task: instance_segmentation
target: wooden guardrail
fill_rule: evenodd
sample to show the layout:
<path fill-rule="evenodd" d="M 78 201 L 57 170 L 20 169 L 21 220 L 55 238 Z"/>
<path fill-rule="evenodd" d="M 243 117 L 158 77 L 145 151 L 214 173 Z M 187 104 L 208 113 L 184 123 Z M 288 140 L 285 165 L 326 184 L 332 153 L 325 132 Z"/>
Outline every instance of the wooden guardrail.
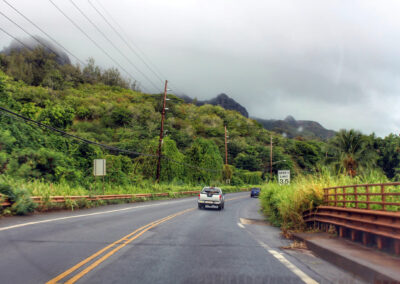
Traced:
<path fill-rule="evenodd" d="M 38 196 L 32 196 L 31 198 L 34 202 L 39 204 L 44 202 L 44 200 L 53 203 L 64 203 L 68 200 L 74 201 L 79 200 L 83 200 L 83 199 L 91 201 L 102 200 L 110 200 L 127 199 L 142 198 L 163 197 L 170 196 L 170 194 L 175 195 L 194 195 L 199 193 L 199 191 L 186 191 L 182 192 L 162 193 L 156 193 L 134 194 L 129 194 L 107 195 L 94 195 L 72 196 L 50 196 L 49 199 Z M 4 200 L 0 205 L 3 206 L 7 206 L 11 205 L 6 198 L 2 198 L 0 194 L 0 200 Z"/>
<path fill-rule="evenodd" d="M 51 203 L 65 203 L 67 199 L 70 201 L 83 200 L 83 199 L 91 201 L 102 200 L 110 200 L 127 199 L 142 198 L 163 197 L 167 197 L 171 195 L 194 195 L 199 193 L 201 191 L 181 191 L 183 192 L 161 193 L 155 193 L 133 194 L 127 194 L 105 195 L 94 195 L 72 196 L 50 196 L 49 199 L 38 196 L 32 196 L 31 198 L 35 203 L 42 204 L 45 200 Z M 0 194 L 0 206 L 6 207 L 12 205 L 5 197 Z M 247 187 L 239 190 L 242 191 L 248 191 Z"/>
<path fill-rule="evenodd" d="M 400 182 L 395 182 L 393 183 L 363 184 L 324 188 L 324 203 L 327 205 L 346 207 L 373 209 L 387 211 L 400 211 Z"/>
<path fill-rule="evenodd" d="M 322 230 L 328 231 L 334 227 L 338 232 L 340 237 L 348 237 L 354 241 L 360 241 L 365 245 L 376 245 L 379 249 L 383 249 L 392 251 L 400 256 L 400 187 L 400 183 L 383 183 L 381 184 L 365 184 L 324 188 L 324 205 L 319 207 L 314 210 L 304 212 L 303 218 L 306 223 Z"/>

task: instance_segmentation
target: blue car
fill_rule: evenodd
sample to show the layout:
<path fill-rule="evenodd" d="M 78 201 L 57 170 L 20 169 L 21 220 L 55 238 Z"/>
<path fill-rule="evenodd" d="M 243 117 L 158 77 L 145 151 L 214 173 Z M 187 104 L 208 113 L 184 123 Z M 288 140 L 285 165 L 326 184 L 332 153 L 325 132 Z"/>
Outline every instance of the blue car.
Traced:
<path fill-rule="evenodd" d="M 258 197 L 260 193 L 261 189 L 262 188 L 251 188 L 251 193 L 250 197 Z"/>

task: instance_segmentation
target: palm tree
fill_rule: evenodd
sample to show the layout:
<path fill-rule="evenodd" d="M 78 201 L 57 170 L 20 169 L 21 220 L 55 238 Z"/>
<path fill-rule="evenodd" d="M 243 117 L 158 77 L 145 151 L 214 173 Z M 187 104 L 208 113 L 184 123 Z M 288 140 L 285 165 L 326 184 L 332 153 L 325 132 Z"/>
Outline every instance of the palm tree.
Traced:
<path fill-rule="evenodd" d="M 336 134 L 336 136 L 329 141 L 328 146 L 327 162 L 333 164 L 339 171 L 344 170 L 346 174 L 350 175 L 352 178 L 356 175 L 358 170 L 365 168 L 369 168 L 375 164 L 377 159 L 377 155 L 373 149 L 367 136 L 365 136 L 360 132 L 352 129 L 347 131 L 343 129 Z"/>

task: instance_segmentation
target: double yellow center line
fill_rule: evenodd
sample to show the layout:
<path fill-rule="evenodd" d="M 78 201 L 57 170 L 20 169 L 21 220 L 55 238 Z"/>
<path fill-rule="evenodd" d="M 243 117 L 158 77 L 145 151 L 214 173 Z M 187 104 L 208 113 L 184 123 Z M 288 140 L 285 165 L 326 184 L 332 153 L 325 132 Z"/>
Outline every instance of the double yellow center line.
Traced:
<path fill-rule="evenodd" d="M 131 242 L 136 239 L 147 231 L 159 225 L 160 224 L 180 215 L 194 210 L 194 208 L 189 208 L 191 209 L 184 210 L 153 222 L 141 227 L 129 234 L 100 250 L 64 272 L 47 282 L 47 284 L 51 284 L 58 283 L 59 280 L 63 279 L 75 271 L 104 253 L 104 255 L 99 258 L 77 274 L 64 283 L 74 283 L 112 255 Z"/>
<path fill-rule="evenodd" d="M 171 219 L 188 212 L 197 209 L 195 208 L 191 208 L 176 213 L 155 221 L 141 227 L 129 234 L 107 246 L 95 253 L 59 275 L 45 283 L 48 284 L 54 284 L 61 280 L 65 278 L 80 268 L 92 261 L 93 262 L 65 282 L 66 283 L 70 284 L 74 283 L 96 267 L 107 259 L 122 248 L 145 233 L 147 231 Z M 238 197 L 230 199 L 226 200 L 227 201 L 239 199 L 245 197 Z"/>

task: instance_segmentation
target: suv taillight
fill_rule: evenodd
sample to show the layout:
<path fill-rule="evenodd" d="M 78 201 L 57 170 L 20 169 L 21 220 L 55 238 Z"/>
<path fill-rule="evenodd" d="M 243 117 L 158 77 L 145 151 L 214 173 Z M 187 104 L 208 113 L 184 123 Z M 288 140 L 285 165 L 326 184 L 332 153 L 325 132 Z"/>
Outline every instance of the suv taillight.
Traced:
<path fill-rule="evenodd" d="M 222 200 L 222 195 L 219 195 L 219 199 Z"/>
<path fill-rule="evenodd" d="M 198 195 L 198 198 L 200 198 L 200 192 Z"/>

